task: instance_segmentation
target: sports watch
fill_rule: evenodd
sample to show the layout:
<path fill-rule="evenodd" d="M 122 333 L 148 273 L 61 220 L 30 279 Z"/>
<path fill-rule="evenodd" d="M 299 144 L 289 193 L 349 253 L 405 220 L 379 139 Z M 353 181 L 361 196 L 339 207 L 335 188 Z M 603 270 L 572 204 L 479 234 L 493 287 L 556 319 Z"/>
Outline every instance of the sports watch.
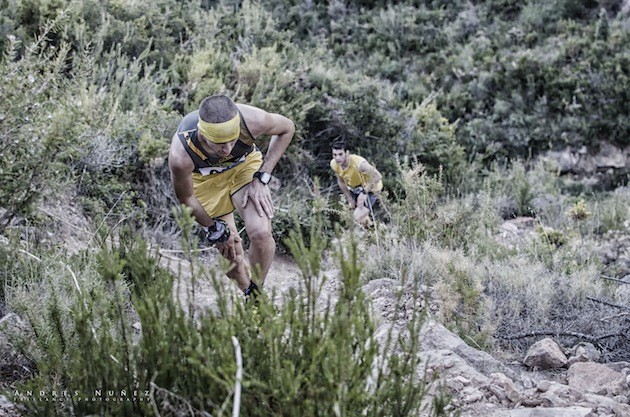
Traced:
<path fill-rule="evenodd" d="M 268 185 L 271 180 L 272 176 L 268 172 L 258 171 L 253 174 L 253 177 L 258 179 L 262 184 L 267 185 Z"/>
<path fill-rule="evenodd" d="M 228 224 L 223 219 L 213 218 L 213 225 L 206 228 L 206 238 L 208 243 L 212 245 L 223 242 L 227 241 L 230 236 L 230 230 Z"/>

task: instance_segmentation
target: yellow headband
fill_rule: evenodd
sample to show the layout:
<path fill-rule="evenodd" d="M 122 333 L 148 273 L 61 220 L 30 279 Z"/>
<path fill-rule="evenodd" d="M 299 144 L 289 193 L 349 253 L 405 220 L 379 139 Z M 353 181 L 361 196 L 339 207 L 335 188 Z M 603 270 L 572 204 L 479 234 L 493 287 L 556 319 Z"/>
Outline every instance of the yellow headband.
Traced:
<path fill-rule="evenodd" d="M 199 132 L 208 140 L 215 143 L 224 143 L 232 141 L 238 138 L 240 134 L 240 117 L 238 112 L 233 119 L 220 123 L 210 123 L 199 118 L 197 127 Z"/>

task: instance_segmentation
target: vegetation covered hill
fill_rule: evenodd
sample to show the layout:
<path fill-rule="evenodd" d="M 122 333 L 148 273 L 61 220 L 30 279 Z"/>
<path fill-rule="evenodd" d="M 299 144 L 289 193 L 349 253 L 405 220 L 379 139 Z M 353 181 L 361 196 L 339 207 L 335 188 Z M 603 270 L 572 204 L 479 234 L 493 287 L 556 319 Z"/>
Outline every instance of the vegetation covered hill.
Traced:
<path fill-rule="evenodd" d="M 628 324 L 618 306 L 628 302 L 620 280 L 628 274 L 629 216 L 628 165 L 610 167 L 608 189 L 568 183 L 545 153 L 566 148 L 595 153 L 605 142 L 628 154 L 630 133 L 630 5 L 617 0 L 492 1 L 234 1 L 0 0 L 0 259 L 0 316 L 15 314 L 23 323 L 12 331 L 7 345 L 33 371 L 5 384 L 52 389 L 137 386 L 161 388 L 198 410 L 226 414 L 236 369 L 231 337 L 236 335 L 244 350 L 267 352 L 262 363 L 245 362 L 248 392 L 242 404 L 266 404 L 241 410 L 246 415 L 291 415 L 298 394 L 309 405 L 310 415 L 339 415 L 367 409 L 369 415 L 413 415 L 420 403 L 405 383 L 418 365 L 413 340 L 420 318 L 409 329 L 410 339 L 392 341 L 395 354 L 379 368 L 379 347 L 370 343 L 370 324 L 359 282 L 386 277 L 431 290 L 440 307 L 435 316 L 469 342 L 490 352 L 517 352 L 531 343 L 528 334 L 545 331 L 574 344 L 577 333 L 598 346 L 605 360 L 628 359 Z M 305 290 L 320 272 L 319 259 L 338 250 L 345 279 L 341 302 L 323 317 L 310 308 L 308 295 L 294 298 L 283 311 L 264 310 L 256 320 L 242 306 L 227 304 L 218 316 L 192 317 L 171 299 L 178 278 L 158 267 L 153 245 L 197 257 L 189 219 L 180 213 L 171 189 L 166 159 L 169 141 L 182 115 L 196 108 L 203 97 L 218 92 L 293 119 L 299 132 L 273 174 L 280 180 L 273 231 L 283 250 L 295 255 L 304 272 Z M 366 236 L 368 245 L 354 257 L 327 242 L 335 235 L 343 241 L 352 228 L 328 167 L 331 141 L 343 138 L 384 173 L 389 222 Z M 99 409 L 99 404 L 30 404 L 32 412 L 108 412 L 114 415 L 150 414 L 157 403 Z M 509 244 L 500 239 L 502 221 L 527 216 L 534 226 Z M 95 234 L 72 248 L 70 236 L 77 229 Z M 287 334 L 293 337 L 288 345 L 273 344 Z M 382 379 L 371 380 L 372 367 L 380 369 Z M 322 362 L 301 360 L 306 351 Z M 337 330 L 346 326 L 354 328 L 344 337 Z M 444 413 L 438 400 L 433 413 Z"/>

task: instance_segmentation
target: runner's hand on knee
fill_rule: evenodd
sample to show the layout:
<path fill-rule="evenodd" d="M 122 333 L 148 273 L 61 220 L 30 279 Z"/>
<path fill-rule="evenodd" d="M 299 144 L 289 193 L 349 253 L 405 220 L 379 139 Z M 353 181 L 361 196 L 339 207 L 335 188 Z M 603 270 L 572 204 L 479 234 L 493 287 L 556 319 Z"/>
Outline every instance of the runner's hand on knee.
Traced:
<path fill-rule="evenodd" d="M 273 218 L 274 211 L 274 207 L 269 187 L 257 181 L 253 181 L 245 191 L 243 198 L 243 207 L 246 207 L 250 199 L 259 216 L 262 217 L 265 215 L 269 218 Z"/>
<path fill-rule="evenodd" d="M 237 255 L 236 245 L 241 242 L 241 238 L 236 234 L 231 234 L 227 241 L 222 243 L 216 244 L 216 248 L 218 249 L 223 257 L 230 260 L 235 260 Z"/>
<path fill-rule="evenodd" d="M 216 247 L 224 258 L 231 260 L 235 259 L 235 251 L 233 242 L 228 242 L 217 244 Z"/>

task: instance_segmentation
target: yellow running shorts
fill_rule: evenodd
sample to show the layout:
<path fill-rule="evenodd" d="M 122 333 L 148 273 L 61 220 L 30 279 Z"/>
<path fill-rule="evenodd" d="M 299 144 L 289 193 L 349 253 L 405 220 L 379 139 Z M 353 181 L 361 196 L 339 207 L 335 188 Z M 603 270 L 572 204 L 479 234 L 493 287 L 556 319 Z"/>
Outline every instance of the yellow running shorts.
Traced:
<path fill-rule="evenodd" d="M 253 174 L 261 167 L 263 160 L 262 154 L 258 149 L 247 155 L 244 161 L 236 166 L 220 173 L 205 176 L 198 173 L 192 173 L 194 191 L 194 195 L 202 205 L 209 216 L 215 218 L 231 213 L 236 208 L 233 204 L 231 196 L 243 187 L 249 184 L 253 178 Z"/>

